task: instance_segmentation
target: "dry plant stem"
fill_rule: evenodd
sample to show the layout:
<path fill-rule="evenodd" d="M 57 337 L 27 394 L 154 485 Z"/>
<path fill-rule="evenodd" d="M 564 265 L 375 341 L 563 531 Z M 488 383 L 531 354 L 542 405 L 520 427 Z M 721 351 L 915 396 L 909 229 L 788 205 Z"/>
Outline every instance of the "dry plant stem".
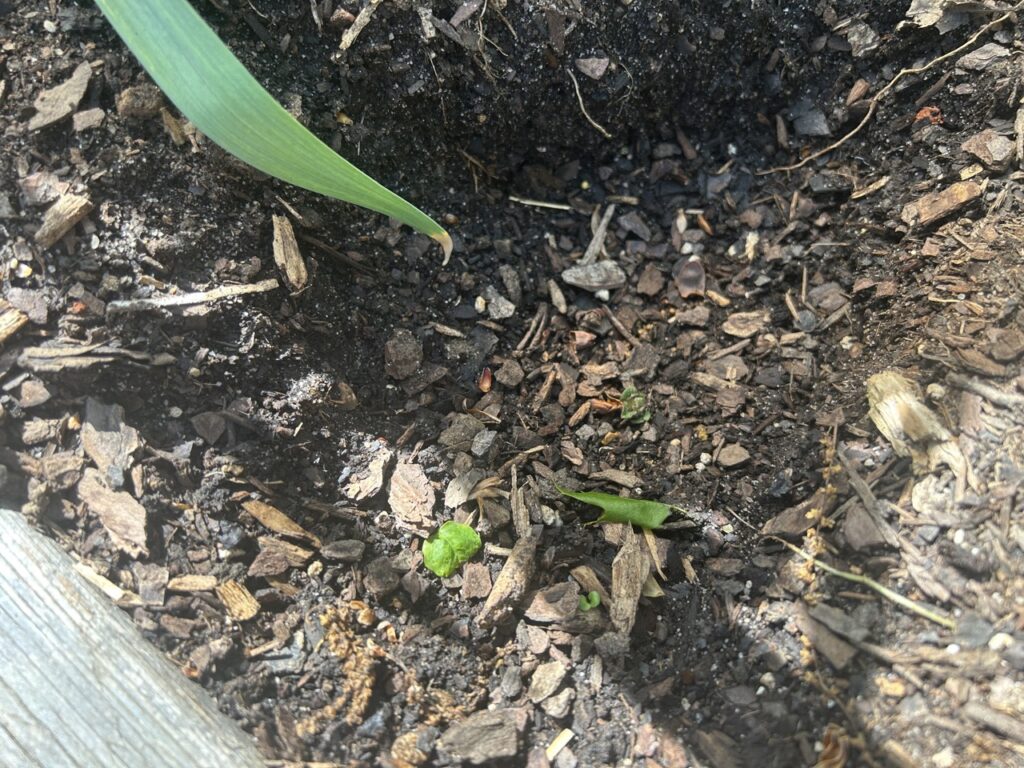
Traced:
<path fill-rule="evenodd" d="M 573 210 L 570 205 L 561 203 L 554 203 L 532 199 L 519 197 L 514 195 L 509 195 L 508 198 L 510 201 L 529 206 L 558 210 L 569 211 Z"/>
<path fill-rule="evenodd" d="M 578 263 L 584 265 L 594 262 L 603 248 L 608 228 L 611 218 L 615 211 L 615 204 L 610 204 L 604 213 L 583 256 Z"/>
<path fill-rule="evenodd" d="M 824 563 L 792 544 L 780 538 L 773 536 L 768 537 L 781 543 L 796 554 L 814 565 L 831 574 L 840 578 L 869 587 L 877 592 L 885 598 L 908 610 L 952 631 L 956 631 L 957 626 L 955 621 L 919 604 L 865 576 L 837 569 Z"/>
<path fill-rule="evenodd" d="M 963 390 L 971 392 L 999 406 L 1010 409 L 1024 405 L 1024 396 L 1006 392 L 983 382 L 968 377 L 961 374 L 950 372 L 945 378 L 950 384 Z"/>
<path fill-rule="evenodd" d="M 590 116 L 585 107 L 582 97 L 578 82 L 571 69 L 566 69 L 567 72 L 573 84 L 578 103 L 582 113 L 586 120 L 600 133 L 607 139 L 613 139 L 612 134 L 599 124 Z"/>
<path fill-rule="evenodd" d="M 837 149 L 858 134 L 873 118 L 882 99 L 905 77 L 910 75 L 921 74 L 973 47 L 978 40 L 988 32 L 1011 18 L 1019 10 L 1024 7 L 1024 2 L 1019 2 L 1004 14 L 983 26 L 963 44 L 919 67 L 903 69 L 870 99 L 867 113 L 853 129 L 837 141 L 826 147 L 811 154 L 795 164 L 757 171 L 756 175 L 766 175 L 797 170 L 811 162 Z"/>

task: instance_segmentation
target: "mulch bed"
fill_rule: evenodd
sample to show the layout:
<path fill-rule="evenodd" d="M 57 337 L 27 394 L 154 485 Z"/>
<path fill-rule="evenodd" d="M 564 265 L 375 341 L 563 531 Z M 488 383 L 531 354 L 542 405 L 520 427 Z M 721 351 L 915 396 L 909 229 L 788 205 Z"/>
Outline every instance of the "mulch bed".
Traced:
<path fill-rule="evenodd" d="M 288 9 L 222 0 L 200 8 L 280 99 L 348 156 L 446 220 L 458 244 L 447 267 L 425 238 L 252 174 L 194 132 L 145 80 L 91 5 L 1 1 L 0 102 L 4 302 L 0 310 L 3 497 L 73 552 L 151 640 L 252 735 L 269 761 L 347 765 L 936 766 L 1024 765 L 1024 616 L 1021 612 L 1024 450 L 1021 176 L 1024 134 L 1016 24 L 1005 3 L 914 3 L 916 25 L 895 5 L 809 3 L 776 47 L 740 13 L 700 9 L 681 34 L 656 24 L 654 9 L 546 7 L 532 15 L 513 5 L 383 6 L 347 52 L 336 47 L 350 20 L 330 2 Z M 674 526 L 647 533 L 620 524 L 590 525 L 598 513 L 557 490 L 597 490 L 675 505 Z M 431 140 L 449 144 L 427 159 L 421 114 L 386 137 L 389 117 L 335 95 L 335 78 L 396 94 L 396 105 L 450 109 Z M 485 547 L 449 579 L 423 568 L 423 540 L 446 519 L 472 523 Z M 657 70 L 655 50 L 632 51 L 611 29 L 636 23 L 701 63 Z M 549 138 L 526 134 L 510 107 L 547 103 Z M 302 290 L 288 290 L 277 264 L 305 264 Z M 432 60 L 450 94 L 420 83 Z M 693 78 L 680 102 L 641 84 L 669 89 Z M 676 111 L 708 92 L 707 113 Z M 408 179 L 432 165 L 443 185 Z M 279 253 L 282 226 L 295 233 L 294 248 Z M 601 605 L 582 611 L 579 597 L 594 591 Z"/>

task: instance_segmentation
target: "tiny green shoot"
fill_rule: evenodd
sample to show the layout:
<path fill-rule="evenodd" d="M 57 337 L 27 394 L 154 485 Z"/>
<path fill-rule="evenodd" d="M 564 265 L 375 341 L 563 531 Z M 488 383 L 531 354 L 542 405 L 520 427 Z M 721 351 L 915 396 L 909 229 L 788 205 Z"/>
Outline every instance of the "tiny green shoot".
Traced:
<path fill-rule="evenodd" d="M 168 98 L 201 132 L 232 155 L 267 174 L 303 188 L 385 214 L 440 242 L 447 262 L 452 250 L 452 241 L 447 232 L 430 217 L 347 162 L 302 125 L 263 88 L 186 0 L 95 0 L 110 24 Z"/>
<path fill-rule="evenodd" d="M 600 594 L 596 591 L 591 591 L 586 595 L 581 595 L 579 598 L 579 608 L 581 612 L 587 612 L 597 607 L 601 604 Z"/>
<path fill-rule="evenodd" d="M 450 577 L 481 548 L 482 543 L 480 537 L 471 526 L 453 521 L 447 521 L 436 531 L 429 536 L 423 547 L 424 565 L 432 572 L 442 578 Z"/>
<path fill-rule="evenodd" d="M 599 507 L 603 513 L 594 523 L 627 523 L 653 530 L 661 527 L 674 509 L 670 505 L 655 501 L 620 497 L 615 495 L 595 491 L 585 492 L 573 491 L 555 486 L 560 493 L 581 502 Z"/>
<path fill-rule="evenodd" d="M 634 387 L 626 387 L 623 391 L 620 397 L 621 407 L 621 416 L 624 421 L 630 422 L 636 424 L 640 424 L 648 421 L 651 417 L 650 411 L 646 408 L 646 396 Z"/>

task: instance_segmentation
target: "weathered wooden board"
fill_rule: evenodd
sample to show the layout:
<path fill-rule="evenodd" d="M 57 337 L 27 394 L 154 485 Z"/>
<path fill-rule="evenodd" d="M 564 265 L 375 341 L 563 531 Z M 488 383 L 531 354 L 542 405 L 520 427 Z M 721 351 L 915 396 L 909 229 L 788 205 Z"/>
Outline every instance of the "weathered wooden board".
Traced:
<path fill-rule="evenodd" d="M 221 768 L 255 768 L 264 764 L 250 738 L 217 709 L 205 692 L 181 673 L 140 635 L 129 619 L 75 571 L 71 560 L 55 543 L 31 529 L 19 513 L 0 509 L 0 766 L 7 768 Z"/>

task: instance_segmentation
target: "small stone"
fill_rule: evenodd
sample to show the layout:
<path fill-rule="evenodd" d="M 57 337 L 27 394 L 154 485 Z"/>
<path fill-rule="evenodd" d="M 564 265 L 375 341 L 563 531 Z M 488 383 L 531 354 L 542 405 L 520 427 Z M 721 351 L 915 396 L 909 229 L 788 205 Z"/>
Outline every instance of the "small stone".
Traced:
<path fill-rule="evenodd" d="M 664 287 L 665 283 L 665 278 L 659 269 L 652 264 L 648 264 L 641 276 L 637 284 L 637 291 L 641 294 L 652 297 L 660 293 Z"/>
<path fill-rule="evenodd" d="M 877 49 L 880 43 L 880 37 L 876 31 L 867 24 L 862 21 L 858 21 L 849 25 L 846 30 L 847 39 L 850 44 L 852 53 L 855 58 L 860 58 L 872 52 Z"/>
<path fill-rule="evenodd" d="M 74 71 L 69 79 L 59 85 L 41 92 L 34 102 L 37 113 L 29 120 L 28 127 L 31 132 L 52 124 L 72 114 L 87 90 L 91 76 L 91 66 L 83 61 Z"/>
<path fill-rule="evenodd" d="M 562 274 L 563 281 L 572 286 L 592 292 L 618 288 L 624 285 L 626 281 L 626 275 L 618 264 L 609 260 L 583 265 L 578 264 L 568 268 Z"/>
<path fill-rule="evenodd" d="M 396 572 L 389 557 L 381 556 L 371 561 L 367 566 L 364 582 L 367 589 L 378 599 L 387 595 L 397 589 L 400 583 L 400 578 Z"/>
<path fill-rule="evenodd" d="M 595 80 L 600 80 L 606 72 L 611 61 L 605 57 L 592 57 L 590 58 L 576 58 L 575 63 L 580 72 Z"/>
<path fill-rule="evenodd" d="M 962 149 L 974 156 L 988 168 L 997 172 L 1006 171 L 1015 155 L 1015 146 L 1012 141 L 990 129 L 987 129 L 973 136 L 961 145 Z"/>
<path fill-rule="evenodd" d="M 490 452 L 495 442 L 497 435 L 497 431 L 486 429 L 482 429 L 473 439 L 471 446 L 471 453 L 478 458 L 482 458 Z"/>
<path fill-rule="evenodd" d="M 570 712 L 572 702 L 575 697 L 575 689 L 568 687 L 556 695 L 545 700 L 541 705 L 542 709 L 552 718 L 559 719 L 566 717 Z"/>
<path fill-rule="evenodd" d="M 359 561 L 362 557 L 365 550 L 365 546 L 364 542 L 357 540 L 341 539 L 330 543 L 324 546 L 321 550 L 321 555 L 328 560 L 346 563 L 354 563 Z"/>
<path fill-rule="evenodd" d="M 516 310 L 516 306 L 492 287 L 488 286 L 484 292 L 484 297 L 487 303 L 487 312 L 491 319 L 497 321 L 508 319 L 514 315 Z"/>
<path fill-rule="evenodd" d="M 72 121 L 74 132 L 81 132 L 99 127 L 105 118 L 105 113 L 103 109 L 99 108 L 94 108 L 74 113 Z"/>
<path fill-rule="evenodd" d="M 501 384 L 508 387 L 516 387 L 523 381 L 525 374 L 520 364 L 514 360 L 508 360 L 502 366 L 495 375 L 495 379 Z"/>
<path fill-rule="evenodd" d="M 532 621 L 544 623 L 563 621 L 577 612 L 578 608 L 578 588 L 574 582 L 563 582 L 536 592 L 525 612 L 526 617 Z"/>
<path fill-rule="evenodd" d="M 418 369 L 423 359 L 423 348 L 421 343 L 408 329 L 397 329 L 386 343 L 384 348 L 385 362 L 385 372 L 394 379 L 401 380 L 408 378 Z"/>
<path fill-rule="evenodd" d="M 963 69 L 975 71 L 980 71 L 986 69 L 994 63 L 1009 56 L 1009 52 L 1007 48 L 996 43 L 988 43 L 966 54 L 958 60 L 957 66 Z"/>
<path fill-rule="evenodd" d="M 116 108 L 119 115 L 124 118 L 143 119 L 151 118 L 157 115 L 164 104 L 162 92 L 155 85 L 147 84 L 128 87 L 118 95 L 116 102 Z"/>
<path fill-rule="evenodd" d="M 1004 632 L 998 632 L 989 639 L 987 645 L 990 650 L 1000 652 L 1010 648 L 1015 642 L 1014 638 L 1010 635 Z"/>
<path fill-rule="evenodd" d="M 459 413 L 454 416 L 450 426 L 440 434 L 438 441 L 443 445 L 454 450 L 463 451 L 470 451 L 473 440 L 480 431 L 484 429 L 484 424 L 471 415 Z"/>
<path fill-rule="evenodd" d="M 797 134 L 802 136 L 823 137 L 831 135 L 831 131 L 829 127 L 824 113 L 819 109 L 815 107 L 806 111 L 794 120 L 794 129 Z"/>
<path fill-rule="evenodd" d="M 500 687 L 501 691 L 505 698 L 509 700 L 514 699 L 519 696 L 522 691 L 521 669 L 515 665 L 509 665 L 504 670 L 501 677 Z"/>
<path fill-rule="evenodd" d="M 552 661 L 538 666 L 532 676 L 527 695 L 531 702 L 538 703 L 553 695 L 557 690 L 566 676 L 568 670 L 561 661 Z"/>
<path fill-rule="evenodd" d="M 463 568 L 462 575 L 463 580 L 462 591 L 462 597 L 466 599 L 482 599 L 488 596 L 493 586 L 488 568 L 481 563 L 469 563 Z"/>

